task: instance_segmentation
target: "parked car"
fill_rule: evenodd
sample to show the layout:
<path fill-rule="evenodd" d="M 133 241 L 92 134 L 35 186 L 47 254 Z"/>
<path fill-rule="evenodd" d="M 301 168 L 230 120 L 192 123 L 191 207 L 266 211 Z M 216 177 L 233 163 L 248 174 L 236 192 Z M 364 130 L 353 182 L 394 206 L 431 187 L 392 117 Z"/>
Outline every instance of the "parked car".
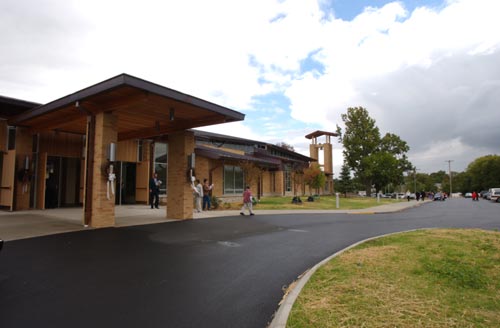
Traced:
<path fill-rule="evenodd" d="M 472 193 L 468 192 L 464 194 L 466 195 L 463 197 L 468 198 L 472 198 Z"/>
<path fill-rule="evenodd" d="M 3 246 L 3 241 L 4 240 L 0 239 L 0 252 Z"/>
<path fill-rule="evenodd" d="M 434 194 L 433 200 L 436 201 L 444 201 L 446 198 L 444 194 L 440 192 L 438 192 Z"/>
<path fill-rule="evenodd" d="M 492 188 L 490 189 L 489 190 L 489 194 L 490 192 L 489 199 L 492 201 L 498 202 L 500 197 L 500 188 Z"/>
<path fill-rule="evenodd" d="M 486 195 L 488 192 L 488 190 L 484 190 L 479 193 L 479 194 L 481 198 L 486 199 Z"/>

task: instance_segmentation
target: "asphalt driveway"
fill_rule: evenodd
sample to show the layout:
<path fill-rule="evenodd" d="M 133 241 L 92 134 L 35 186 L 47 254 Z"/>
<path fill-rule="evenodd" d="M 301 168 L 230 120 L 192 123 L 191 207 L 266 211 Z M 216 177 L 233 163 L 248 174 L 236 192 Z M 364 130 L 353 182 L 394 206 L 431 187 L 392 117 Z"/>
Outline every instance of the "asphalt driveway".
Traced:
<path fill-rule="evenodd" d="M 0 327 L 246 327 L 265 327 L 271 320 L 283 295 L 282 288 L 296 279 L 298 275 L 330 255 L 360 240 L 381 234 L 418 228 L 441 227 L 458 227 L 492 229 L 500 229 L 500 205 L 486 201 L 474 202 L 463 199 L 455 199 L 444 202 L 435 202 L 399 213 L 367 215 L 337 214 L 309 214 L 265 215 L 229 217 L 118 228 L 82 231 L 6 242 L 0 256 Z"/>

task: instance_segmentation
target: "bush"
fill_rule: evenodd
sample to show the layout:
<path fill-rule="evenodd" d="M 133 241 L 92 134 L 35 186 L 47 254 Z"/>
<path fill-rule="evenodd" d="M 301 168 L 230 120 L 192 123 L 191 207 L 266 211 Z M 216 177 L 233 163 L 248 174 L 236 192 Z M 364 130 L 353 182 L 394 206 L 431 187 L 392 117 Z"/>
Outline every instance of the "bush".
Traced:
<path fill-rule="evenodd" d="M 218 209 L 222 201 L 220 200 L 215 196 L 211 196 L 211 200 L 210 198 L 211 203 L 211 207 L 214 209 Z"/>

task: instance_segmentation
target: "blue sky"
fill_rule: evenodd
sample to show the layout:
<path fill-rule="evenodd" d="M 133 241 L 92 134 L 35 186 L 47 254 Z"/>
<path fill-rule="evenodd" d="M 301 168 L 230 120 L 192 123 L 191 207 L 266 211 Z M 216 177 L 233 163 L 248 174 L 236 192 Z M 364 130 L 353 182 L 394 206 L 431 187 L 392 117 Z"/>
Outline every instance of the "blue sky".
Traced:
<path fill-rule="evenodd" d="M 453 160 L 452 169 L 461 171 L 478 156 L 498 154 L 500 147 L 500 92 L 500 21 L 496 15 L 500 10 L 500 0 L 401 1 L 309 0 L 263 0 L 245 1 L 223 0 L 145 0 L 141 1 L 97 0 L 56 2 L 52 0 L 1 0 L 0 6 L 0 65 L 0 95 L 40 102 L 48 102 L 122 73 L 127 73 L 245 113 L 246 121 L 208 127 L 204 130 L 274 143 L 283 141 L 293 145 L 298 152 L 308 155 L 309 141 L 303 137 L 316 130 L 334 131 L 347 107 L 364 106 L 376 121 L 382 133 L 395 133 L 410 144 L 409 158 L 422 173 L 448 169 L 447 160 Z M 334 170 L 338 172 L 342 163 L 342 146 L 334 141 Z"/>
<path fill-rule="evenodd" d="M 325 1 L 323 5 L 323 10 L 331 12 L 338 18 L 348 21 L 352 20 L 361 13 L 368 7 L 376 8 L 380 8 L 389 3 L 393 2 L 395 1 L 379 0 L 332 0 L 328 1 Z M 425 0 L 419 1 L 408 0 L 404 1 L 401 1 L 406 9 L 411 12 L 417 7 L 442 8 L 445 3 L 443 0 Z"/>

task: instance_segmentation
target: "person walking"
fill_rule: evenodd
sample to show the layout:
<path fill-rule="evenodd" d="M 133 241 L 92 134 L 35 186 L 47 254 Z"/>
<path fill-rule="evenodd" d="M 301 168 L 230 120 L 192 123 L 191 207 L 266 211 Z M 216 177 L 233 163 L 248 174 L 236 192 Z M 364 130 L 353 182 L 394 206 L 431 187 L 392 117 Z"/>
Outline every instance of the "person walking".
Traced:
<path fill-rule="evenodd" d="M 203 182 L 203 210 L 210 210 L 211 208 L 210 192 L 212 189 L 214 185 L 214 184 L 209 185 L 209 183 L 207 179 L 204 179 Z"/>
<path fill-rule="evenodd" d="M 202 212 L 202 207 L 203 191 L 203 187 L 199 179 L 196 179 L 196 187 L 194 183 L 192 183 L 192 187 L 194 191 L 195 200 L 196 210 L 198 213 Z"/>
<path fill-rule="evenodd" d="M 254 215 L 252 208 L 253 203 L 252 202 L 252 193 L 250 189 L 250 186 L 246 186 L 246 188 L 243 194 L 243 205 L 240 212 L 240 215 L 244 215 L 245 207 L 249 210 L 250 215 Z"/>
<path fill-rule="evenodd" d="M 410 201 L 411 195 L 410 191 L 409 190 L 406 192 L 406 196 L 408 203 Z"/>
<path fill-rule="evenodd" d="M 161 182 L 162 181 L 158 179 L 158 176 L 156 172 L 155 172 L 149 182 L 149 198 L 151 209 L 155 208 L 159 210 L 159 194 Z"/>

